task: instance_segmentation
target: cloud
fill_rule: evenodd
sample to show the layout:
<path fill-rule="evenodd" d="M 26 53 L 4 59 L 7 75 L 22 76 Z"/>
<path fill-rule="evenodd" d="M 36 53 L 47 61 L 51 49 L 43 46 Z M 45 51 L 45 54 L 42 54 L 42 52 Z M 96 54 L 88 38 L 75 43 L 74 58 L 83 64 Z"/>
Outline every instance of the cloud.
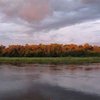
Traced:
<path fill-rule="evenodd" d="M 52 16 L 50 16 L 42 21 L 42 24 L 40 24 L 41 30 L 42 28 L 47 29 L 45 28 L 49 29 L 60 28 L 65 26 L 69 26 L 75 24 L 81 23 L 87 21 L 98 19 L 100 18 L 100 1 L 98 0 L 94 1 L 96 0 L 76 0 L 78 1 L 74 0 L 53 0 L 52 5 L 53 12 Z"/>
<path fill-rule="evenodd" d="M 49 43 L 53 43 L 53 42 L 57 43 L 61 43 L 65 44 L 70 43 L 83 44 L 85 43 L 96 44 L 100 45 L 100 33 L 99 35 L 100 31 L 100 27 L 99 29 L 100 24 L 100 20 L 96 20 L 96 21 L 85 22 L 83 23 L 70 26 L 66 27 L 56 30 L 49 32 L 49 34 L 45 34 L 44 38 L 45 37 L 47 38 L 45 39 L 44 39 L 44 43 L 47 42 L 48 44 L 48 41 L 49 40 L 50 42 Z M 46 39 L 48 39 L 48 40 L 47 40 Z"/>
<path fill-rule="evenodd" d="M 37 30 L 50 30 L 60 28 L 62 27 L 71 25 L 80 23 L 86 21 L 95 19 L 100 18 L 100 0 L 66 0 L 1 0 L 0 3 L 1 12 L 4 14 L 5 14 L 5 19 L 12 20 L 17 20 L 18 18 L 25 21 L 25 22 L 29 23 L 31 27 L 33 27 Z"/>
<path fill-rule="evenodd" d="M 2 34 L 2 38 L 0 35 L 0 41 L 2 41 L 2 43 L 6 45 L 11 44 L 27 44 L 27 43 L 31 44 L 36 43 L 36 44 L 43 43 L 47 43 L 45 44 L 52 43 L 61 43 L 65 44 L 70 43 L 82 44 L 87 43 L 100 45 L 100 27 L 99 29 L 100 24 L 100 20 L 95 20 L 97 21 L 92 21 L 79 24 L 70 26 L 68 27 L 61 28 L 57 30 L 52 30 L 47 33 L 48 32 L 41 32 L 37 34 L 37 33 L 32 34 L 30 35 L 26 33 L 21 34 L 20 32 L 12 34 L 10 33 L 0 34 L 1 36 Z M 5 40 L 7 41 L 4 41 Z"/>
<path fill-rule="evenodd" d="M 45 43 L 54 42 L 63 43 L 68 42 L 68 43 L 73 41 L 74 42 L 79 43 L 87 42 L 91 43 L 93 42 L 97 43 L 99 42 L 98 37 L 99 37 L 97 33 L 100 32 L 98 27 L 99 25 L 97 22 L 99 23 L 100 17 L 100 0 L 0 0 L 0 28 L 1 26 L 0 32 L 1 36 L 0 40 L 4 41 L 1 38 L 10 42 L 10 40 L 16 40 L 16 43 L 34 43 L 32 42 L 39 43 Z M 90 36 L 92 38 L 93 38 L 90 42 L 89 40 Z M 72 38 L 75 33 L 76 37 L 74 38 Z M 81 24 L 83 25 L 80 31 Z M 81 35 L 85 38 L 80 37 Z M 97 23 L 95 25 L 94 22 L 96 22 Z M 76 29 L 72 27 L 77 27 Z M 68 40 L 65 40 L 65 36 L 66 38 Z M 66 30 L 70 30 L 71 31 L 66 31 Z M 62 31 L 60 30 L 65 29 Z M 67 32 L 67 36 L 66 34 Z M 93 37 L 94 35 L 94 39 Z M 97 41 L 96 39 L 97 37 Z"/>
<path fill-rule="evenodd" d="M 7 15 L 5 16 L 9 18 L 10 17 L 18 17 L 25 20 L 29 22 L 34 21 L 42 20 L 48 13 L 50 8 L 49 9 L 49 4 L 48 0 L 2 0 L 0 1 L 1 7 L 1 11 Z"/>
<path fill-rule="evenodd" d="M 83 3 L 88 4 L 96 4 L 100 3 L 100 0 L 81 0 Z"/>

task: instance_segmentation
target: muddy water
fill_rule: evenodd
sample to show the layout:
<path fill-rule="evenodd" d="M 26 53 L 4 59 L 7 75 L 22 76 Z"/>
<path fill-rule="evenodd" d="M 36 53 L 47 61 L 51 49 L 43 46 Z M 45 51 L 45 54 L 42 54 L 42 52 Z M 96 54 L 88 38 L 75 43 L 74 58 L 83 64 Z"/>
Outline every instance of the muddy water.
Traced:
<path fill-rule="evenodd" d="M 18 65 L 0 65 L 0 100 L 100 100 L 100 64 L 94 64 L 90 65 Z"/>

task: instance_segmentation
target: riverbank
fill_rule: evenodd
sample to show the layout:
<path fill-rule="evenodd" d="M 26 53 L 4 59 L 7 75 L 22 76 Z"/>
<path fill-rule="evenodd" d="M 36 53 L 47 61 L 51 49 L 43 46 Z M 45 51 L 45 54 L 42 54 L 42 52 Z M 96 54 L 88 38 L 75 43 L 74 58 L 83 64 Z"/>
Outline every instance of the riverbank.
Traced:
<path fill-rule="evenodd" d="M 32 58 L 28 57 L 21 57 L 23 58 L 14 57 L 10 58 L 12 57 L 1 57 L 0 60 L 0 64 L 24 64 L 22 63 L 27 64 L 83 64 L 96 63 L 100 63 L 100 57 L 36 57 Z"/>

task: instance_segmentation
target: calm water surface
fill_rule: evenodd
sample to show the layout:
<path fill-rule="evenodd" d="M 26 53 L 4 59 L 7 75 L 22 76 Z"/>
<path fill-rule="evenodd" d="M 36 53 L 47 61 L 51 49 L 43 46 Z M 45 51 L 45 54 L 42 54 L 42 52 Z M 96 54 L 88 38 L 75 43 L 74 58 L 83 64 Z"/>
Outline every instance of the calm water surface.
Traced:
<path fill-rule="evenodd" d="M 22 65 L 18 66 L 12 65 L 0 65 L 0 100 L 100 100 L 100 64 L 94 64 L 90 65 Z"/>

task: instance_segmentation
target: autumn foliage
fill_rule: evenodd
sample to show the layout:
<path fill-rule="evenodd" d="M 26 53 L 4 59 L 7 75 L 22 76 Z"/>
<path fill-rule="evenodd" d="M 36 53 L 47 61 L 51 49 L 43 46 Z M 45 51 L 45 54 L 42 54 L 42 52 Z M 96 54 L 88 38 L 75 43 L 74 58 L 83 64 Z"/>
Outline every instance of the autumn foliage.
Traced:
<path fill-rule="evenodd" d="M 87 44 L 82 45 L 68 44 L 70 45 L 66 44 L 67 45 L 59 44 L 51 44 L 47 45 L 43 44 L 35 45 L 31 45 L 25 44 L 27 45 L 11 45 L 7 47 L 6 47 L 2 45 L 0 47 L 0 56 L 3 57 L 60 57 L 75 56 L 79 56 L 77 57 L 86 56 L 99 56 L 100 58 L 100 46 L 94 46 Z"/>

